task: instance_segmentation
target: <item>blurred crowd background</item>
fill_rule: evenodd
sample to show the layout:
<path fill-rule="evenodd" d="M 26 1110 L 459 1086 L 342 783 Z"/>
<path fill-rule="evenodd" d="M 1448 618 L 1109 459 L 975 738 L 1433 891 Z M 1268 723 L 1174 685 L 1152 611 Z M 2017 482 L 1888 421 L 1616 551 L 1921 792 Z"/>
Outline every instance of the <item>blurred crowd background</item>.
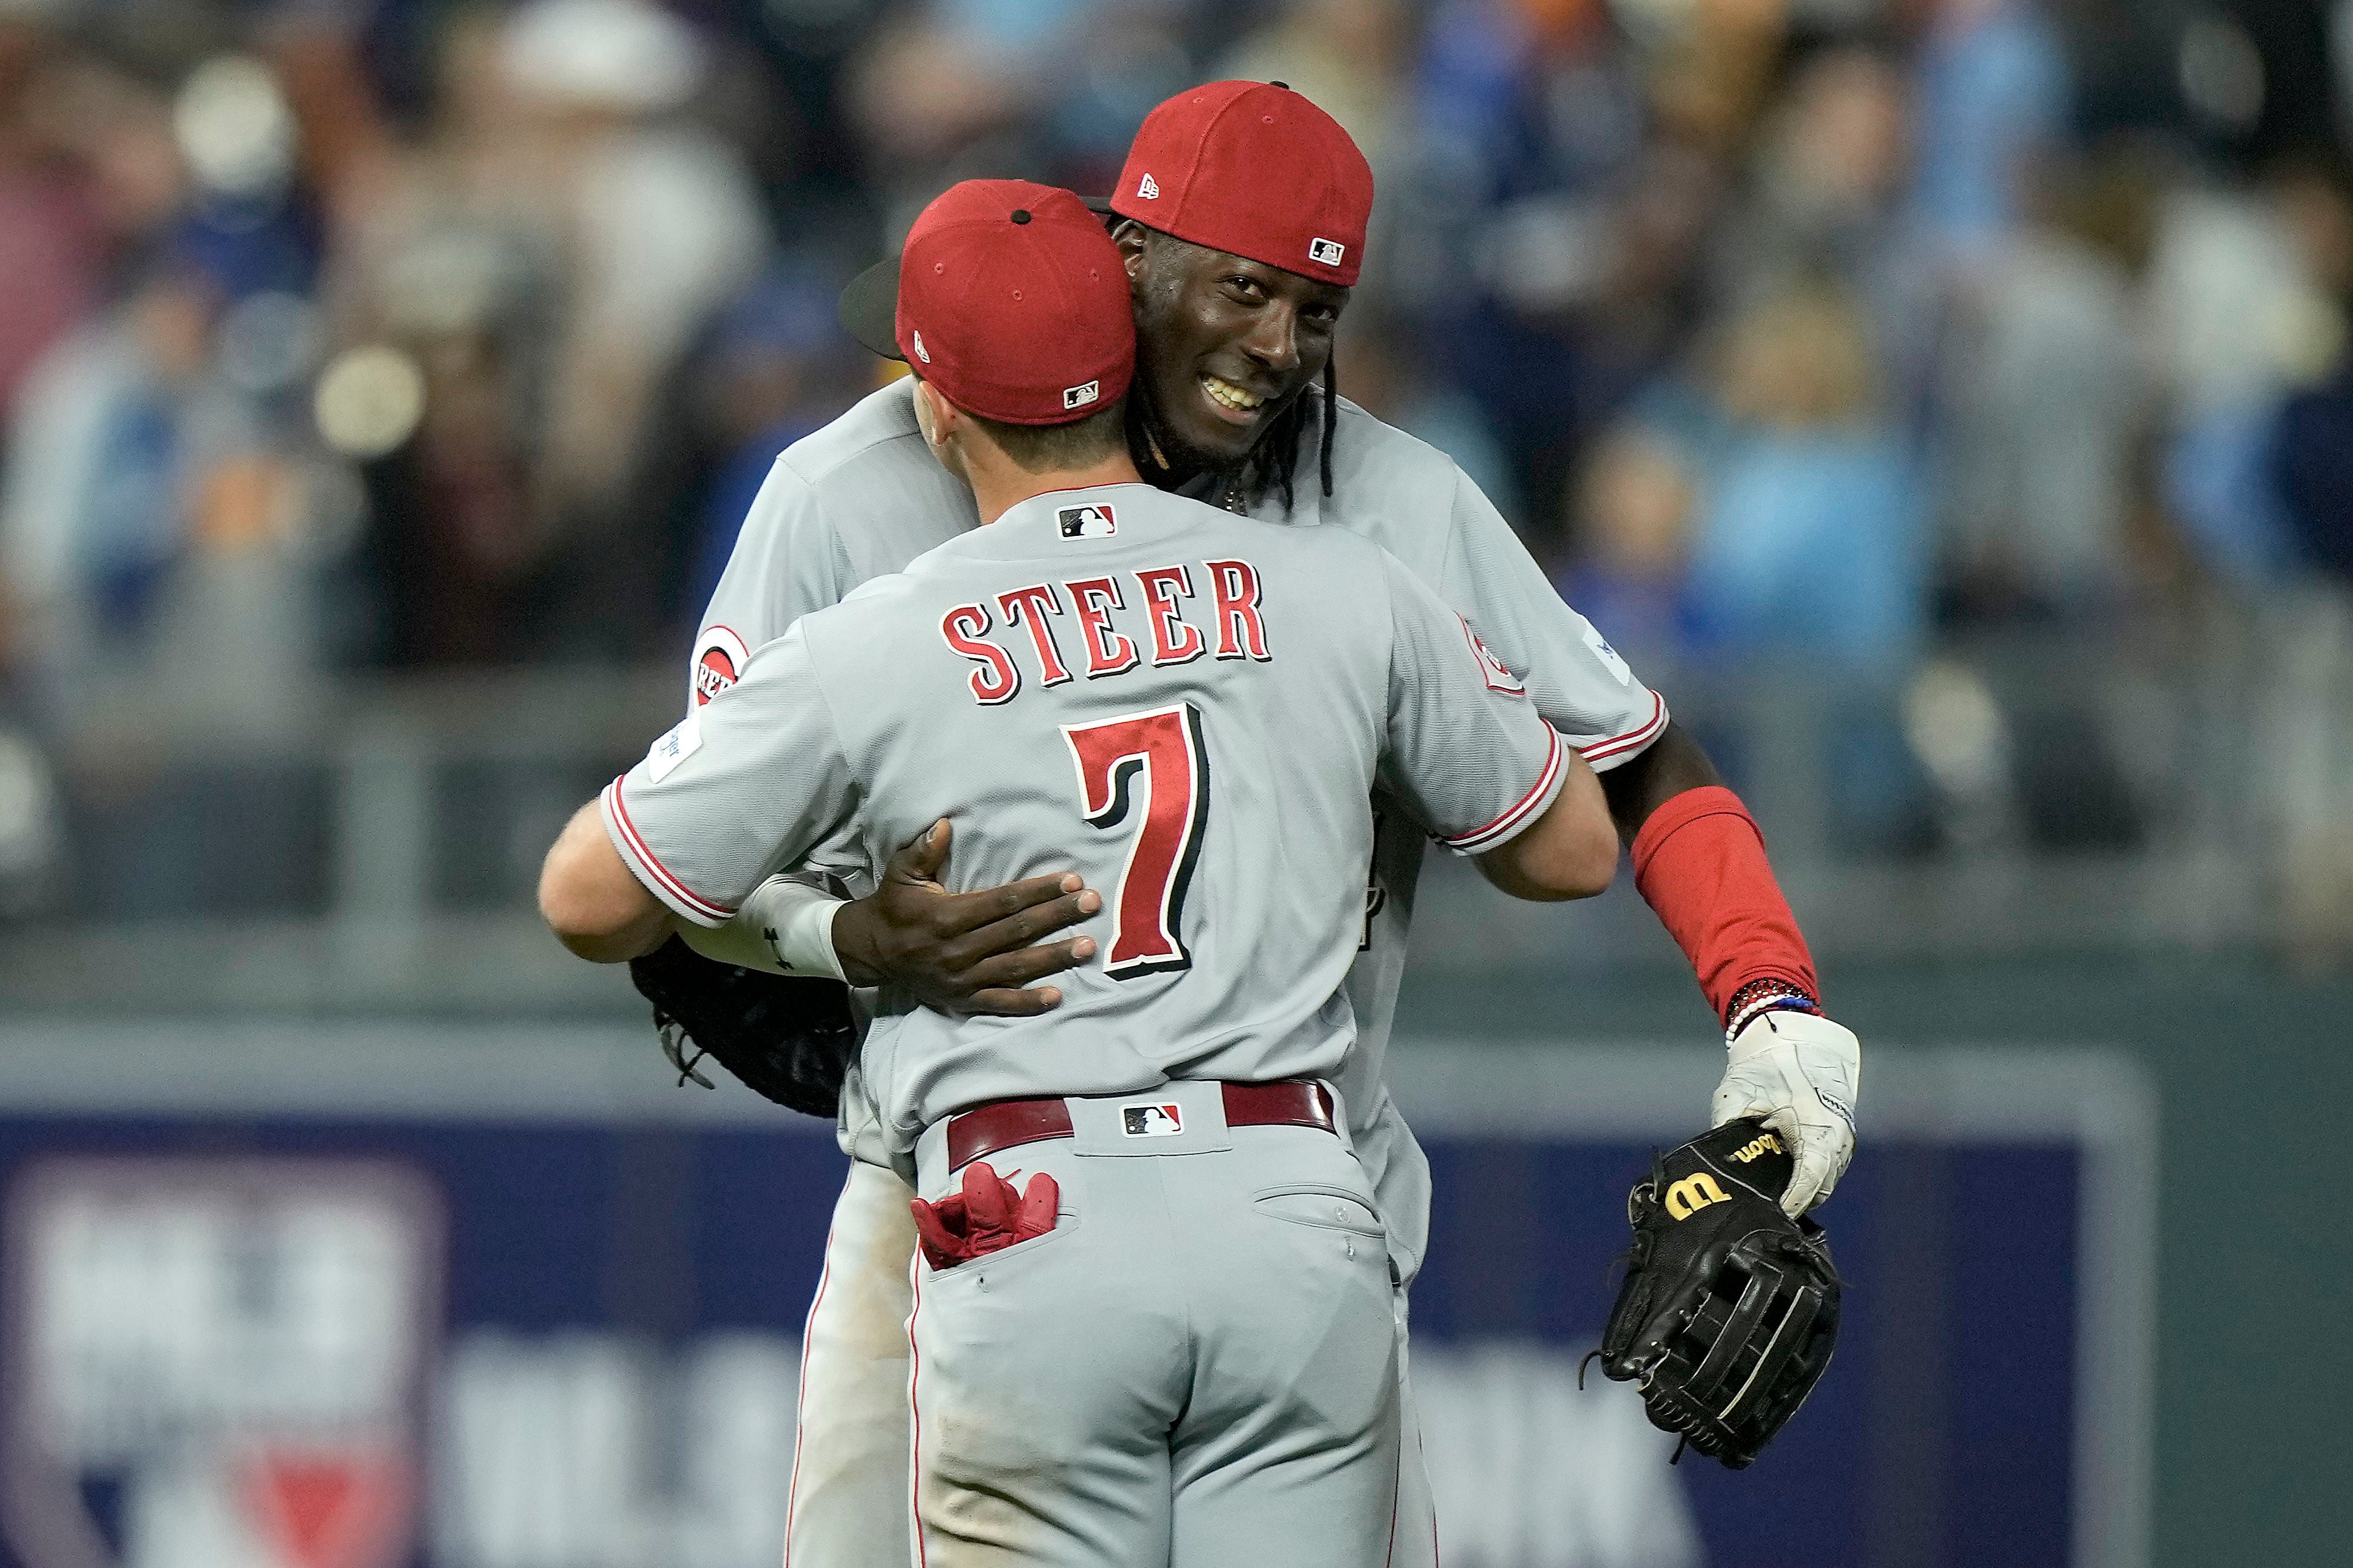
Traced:
<path fill-rule="evenodd" d="M 18 919 L 315 915 L 353 902 L 358 793 L 337 752 L 385 750 L 363 716 L 402 684 L 477 671 L 474 737 L 560 720 L 621 671 L 671 670 L 774 454 L 875 384 L 878 369 L 835 325 L 835 292 L 952 179 L 1012 173 L 1103 192 L 1149 105 L 1207 77 L 1281 78 L 1345 123 L 1377 171 L 1377 225 L 1335 358 L 1341 391 L 1454 455 L 1517 526 L 1534 555 L 1753 789 L 1783 788 L 1799 864 L 2190 855 L 2199 914 L 2086 894 L 2170 935 L 2269 943 L 2327 964 L 2353 946 L 2353 657 L 2337 600 L 2353 566 L 2353 7 L 2303 0 L 534 0 L 512 7 L 421 0 L 0 0 L 0 902 Z M 418 815 L 432 899 L 515 906 L 557 805 L 447 726 L 453 701 L 403 708 L 399 733 L 433 732 Z M 617 740 L 546 741 L 591 782 Z"/>
<path fill-rule="evenodd" d="M 1228 75 L 1284 80 L 1335 114 L 1377 170 L 1376 224 L 1335 357 L 1340 392 L 1452 454 L 1508 516 L 1547 574 L 1658 688 L 1756 808 L 1839 1016 L 1887 1063 L 1926 1046 L 2119 1047 L 2163 1102 L 2155 1412 L 2088 1409 L 2078 1425 L 2154 1447 L 2159 1563 L 2334 1561 L 2328 1389 L 2284 1384 L 2285 1350 L 2344 1312 L 2345 1261 L 2307 1232 L 2342 1135 L 2353 957 L 2353 0 L 0 0 L 0 975 L 1 1072 L 65 1061 L 93 1090 L 229 1107 L 216 1149 L 280 1075 L 231 1080 L 229 1039 L 277 1018 L 327 1068 L 494 1020 L 638 1042 L 620 1074 L 660 1070 L 626 981 L 558 952 L 531 910 L 539 859 L 565 816 L 679 714 L 697 615 L 774 455 L 879 383 L 834 319 L 836 290 L 955 178 L 1018 174 L 1105 193 L 1144 111 L 1184 85 Z M 1401 1072 L 1432 1042 L 1651 1042 L 1660 1068 L 1702 1066 L 1715 1035 L 1681 957 L 1626 888 L 1576 910 L 1511 908 L 1433 856 L 1399 1022 Z M 1893 1278 L 1999 1296 L 1940 1237 L 2063 1202 L 1995 1160 L 1997 1201 L 1883 1142 L 1870 1093 L 1854 1191 L 1892 1193 Z M 1964 1101 L 2047 1130 L 2049 1108 L 2007 1069 L 1915 1058 L 1913 1132 Z M 2084 1345 L 2142 1369 L 2145 1289 L 2083 1278 Z M 1886 1310 L 1915 1330 L 1876 1365 L 1930 1364 L 1966 1320 Z M 628 1212 L 651 1237 L 681 1232 L 690 1190 L 651 1179 Z M 2037 1381 L 1992 1370 L 1951 1408 L 1973 1419 Z M 1916 1420 L 1895 1406 L 1864 1447 L 1899 1471 Z M 1937 1511 L 1907 1479 L 1891 1494 L 1925 1540 Z M 1535 1164 L 1493 1180 L 1549 1213 Z M 123 1050 L 84 1068 L 90 1026 Z"/>

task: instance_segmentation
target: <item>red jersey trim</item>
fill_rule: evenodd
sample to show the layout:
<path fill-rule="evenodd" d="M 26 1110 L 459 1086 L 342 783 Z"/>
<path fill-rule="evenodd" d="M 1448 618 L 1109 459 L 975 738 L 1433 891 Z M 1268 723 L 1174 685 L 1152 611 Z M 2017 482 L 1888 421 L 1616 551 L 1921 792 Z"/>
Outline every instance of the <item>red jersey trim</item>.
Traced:
<path fill-rule="evenodd" d="M 1589 765 L 1641 749 L 1654 740 L 1666 725 L 1669 716 L 1662 698 L 1653 691 L 1653 712 L 1646 721 L 1633 730 L 1599 741 L 1579 750 Z"/>
<path fill-rule="evenodd" d="M 1562 770 L 1564 746 L 1558 732 L 1546 726 L 1549 744 L 1546 762 L 1537 780 L 1519 801 L 1485 825 L 1439 841 L 1446 847 L 1466 854 L 1478 852 L 1510 837 L 1546 803 Z"/>
<path fill-rule="evenodd" d="M 604 790 L 602 798 L 607 819 L 616 827 L 615 839 L 637 875 L 659 897 L 679 913 L 707 926 L 723 925 L 736 911 L 699 896 L 667 868 L 642 838 L 628 816 L 621 795 L 622 778 L 617 778 Z"/>

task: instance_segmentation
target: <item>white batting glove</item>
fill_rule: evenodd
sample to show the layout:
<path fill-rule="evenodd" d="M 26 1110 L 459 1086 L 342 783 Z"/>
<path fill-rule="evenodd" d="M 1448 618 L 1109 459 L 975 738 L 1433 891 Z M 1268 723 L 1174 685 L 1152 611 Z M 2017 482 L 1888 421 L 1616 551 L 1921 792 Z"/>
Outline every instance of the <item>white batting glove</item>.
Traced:
<path fill-rule="evenodd" d="M 1793 1219 L 1830 1195 L 1852 1157 L 1854 1140 L 1852 1111 L 1859 1088 L 1860 1046 L 1854 1033 L 1816 1014 L 1782 1009 L 1763 1013 L 1746 1023 L 1730 1043 L 1728 1068 L 1711 1100 L 1715 1126 L 1746 1116 L 1758 1119 L 1782 1137 L 1793 1157 L 1795 1173 L 1780 1203 Z"/>

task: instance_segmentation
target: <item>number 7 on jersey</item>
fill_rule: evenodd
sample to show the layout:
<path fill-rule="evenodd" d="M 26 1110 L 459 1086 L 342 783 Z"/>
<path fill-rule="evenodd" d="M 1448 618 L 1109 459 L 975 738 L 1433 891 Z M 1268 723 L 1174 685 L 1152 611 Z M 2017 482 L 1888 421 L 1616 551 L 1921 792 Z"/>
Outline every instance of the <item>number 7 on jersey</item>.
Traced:
<path fill-rule="evenodd" d="M 1135 819 L 1127 860 L 1113 899 L 1113 929 L 1103 969 L 1115 979 L 1187 969 L 1192 959 L 1178 932 L 1187 889 L 1198 859 L 1209 799 L 1209 767 L 1198 711 L 1188 702 L 1062 730 L 1076 764 L 1083 813 L 1089 825 L 1106 831 Z"/>

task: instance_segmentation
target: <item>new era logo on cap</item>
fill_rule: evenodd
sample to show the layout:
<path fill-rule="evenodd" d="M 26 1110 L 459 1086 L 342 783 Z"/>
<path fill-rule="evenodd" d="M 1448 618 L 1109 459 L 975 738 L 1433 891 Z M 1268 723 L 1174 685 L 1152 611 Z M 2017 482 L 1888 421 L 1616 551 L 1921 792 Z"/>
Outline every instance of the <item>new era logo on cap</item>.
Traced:
<path fill-rule="evenodd" d="M 1323 265 L 1335 267 L 1340 265 L 1345 250 L 1345 245 L 1324 237 L 1312 238 L 1309 247 L 1309 257 L 1312 261 Z"/>
<path fill-rule="evenodd" d="M 1151 200 L 1159 198 L 1160 193 L 1159 187 L 1151 174 L 1147 172 L 1143 174 L 1137 191 L 1138 199 Z"/>
<path fill-rule="evenodd" d="M 1090 504 L 1060 509 L 1057 514 L 1060 537 L 1067 539 L 1107 537 L 1115 534 L 1117 527 L 1113 509 L 1106 504 Z"/>
<path fill-rule="evenodd" d="M 1180 1109 L 1171 1102 L 1122 1107 L 1124 1133 L 1133 1137 L 1170 1136 L 1180 1134 L 1183 1131 Z"/>
<path fill-rule="evenodd" d="M 1092 380 L 1082 384 L 1066 388 L 1063 394 L 1063 407 L 1067 410 L 1073 409 L 1095 403 L 1100 399 L 1100 380 Z"/>
<path fill-rule="evenodd" d="M 931 363 L 931 355 L 924 344 L 919 330 L 911 331 L 912 346 L 916 356 L 923 363 Z"/>

